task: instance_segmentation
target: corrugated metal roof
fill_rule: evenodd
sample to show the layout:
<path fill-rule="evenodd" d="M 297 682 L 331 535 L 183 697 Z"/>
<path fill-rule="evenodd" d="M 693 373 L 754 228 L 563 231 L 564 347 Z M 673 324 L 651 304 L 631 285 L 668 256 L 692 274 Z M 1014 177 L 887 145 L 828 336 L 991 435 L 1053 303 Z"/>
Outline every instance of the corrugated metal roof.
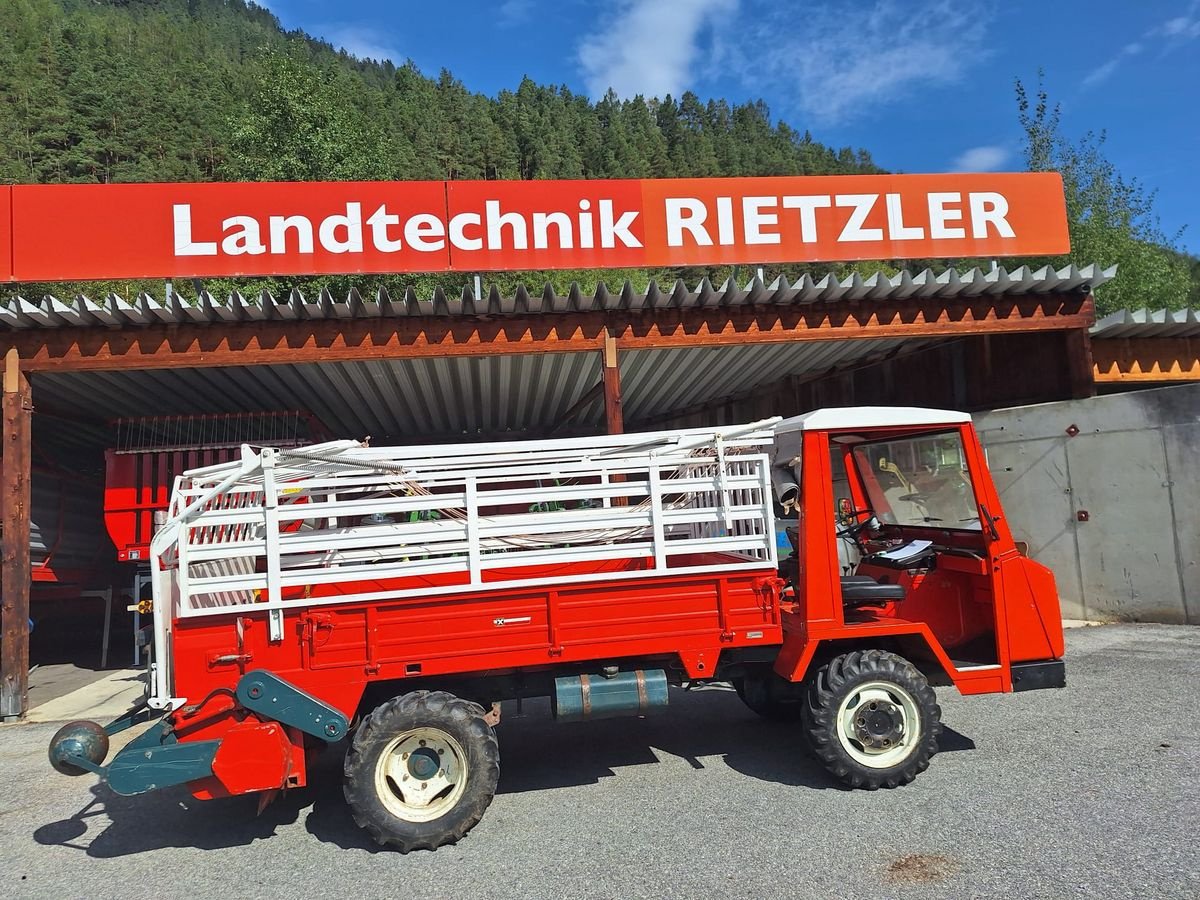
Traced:
<path fill-rule="evenodd" d="M 817 374 L 870 359 L 885 357 L 902 346 L 914 349 L 930 342 L 912 339 L 854 340 L 628 351 L 621 354 L 621 371 L 624 415 L 628 421 L 649 420 L 708 401 L 751 392 L 756 386 L 773 383 L 789 376 Z"/>
<path fill-rule="evenodd" d="M 1151 310 L 1144 308 L 1137 310 L 1122 309 L 1099 320 L 1091 329 L 1092 339 L 1107 339 L 1144 337 L 1163 338 L 1200 336 L 1200 310 L 1189 308 L 1181 310 Z"/>
<path fill-rule="evenodd" d="M 553 426 L 579 396 L 600 379 L 600 359 L 596 353 L 559 353 L 460 358 L 399 358 L 351 362 L 247 367 L 75 373 L 37 373 L 33 380 L 34 393 L 56 410 L 75 409 L 85 416 L 105 419 L 144 414 L 166 415 L 299 408 L 312 412 L 338 437 L 388 436 L 395 438 L 426 434 L 449 435 L 480 431 L 491 433 Z"/>
<path fill-rule="evenodd" d="M 408 358 L 270 366 L 79 372 L 36 372 L 32 379 L 38 407 L 92 421 L 147 414 L 162 415 L 302 408 L 315 414 L 337 438 L 372 436 L 381 441 L 420 440 L 433 436 L 547 432 L 601 379 L 599 353 L 543 353 L 483 357 Z M 929 342 L 921 339 L 802 342 L 626 352 L 620 358 L 625 419 L 631 426 L 705 401 L 744 393 L 787 376 L 814 374 Z M 590 429 L 603 428 L 604 408 L 599 396 L 573 416 L 571 426 Z"/>
<path fill-rule="evenodd" d="M 1071 265 L 1057 271 L 1047 266 L 1035 271 L 1024 265 L 1012 270 L 999 267 L 985 273 L 982 269 L 888 273 L 880 272 L 865 277 L 857 273 L 840 280 L 829 275 L 817 280 L 806 274 L 793 283 L 781 277 L 768 284 L 756 277 L 742 287 L 730 280 L 715 288 L 707 278 L 690 288 L 681 280 L 665 286 L 653 281 L 641 292 L 628 281 L 616 292 L 602 283 L 591 293 L 582 292 L 577 284 L 560 296 L 549 282 L 538 292 L 521 285 L 509 296 L 494 286 L 478 299 L 468 285 L 459 297 L 445 294 L 439 287 L 431 297 L 420 298 L 412 287 L 396 297 L 383 290 L 368 298 L 353 290 L 343 299 L 335 299 L 327 290 L 310 300 L 296 290 L 278 298 L 267 292 L 248 297 L 236 291 L 221 302 L 205 291 L 190 302 L 176 293 L 161 301 L 145 293 L 130 301 L 113 294 L 99 301 L 80 295 L 68 301 L 48 296 L 37 303 L 17 296 L 0 302 L 0 326 L 12 329 L 75 327 L 116 327 L 167 324 L 214 324 L 276 320 L 367 318 L 394 316 L 472 316 L 754 305 L 800 304 L 847 300 L 992 297 L 1077 291 L 1087 285 L 1093 289 L 1116 276 L 1116 266 L 1106 269 L 1094 264 L 1081 268 Z"/>

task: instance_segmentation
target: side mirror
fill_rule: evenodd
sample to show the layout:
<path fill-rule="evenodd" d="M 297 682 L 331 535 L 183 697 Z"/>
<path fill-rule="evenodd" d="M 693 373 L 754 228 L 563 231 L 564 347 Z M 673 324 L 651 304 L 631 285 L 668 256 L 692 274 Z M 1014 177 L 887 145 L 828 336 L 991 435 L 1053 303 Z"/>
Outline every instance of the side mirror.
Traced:
<path fill-rule="evenodd" d="M 848 518 L 853 512 L 853 506 L 850 498 L 843 497 L 838 500 L 838 514 L 843 518 Z"/>

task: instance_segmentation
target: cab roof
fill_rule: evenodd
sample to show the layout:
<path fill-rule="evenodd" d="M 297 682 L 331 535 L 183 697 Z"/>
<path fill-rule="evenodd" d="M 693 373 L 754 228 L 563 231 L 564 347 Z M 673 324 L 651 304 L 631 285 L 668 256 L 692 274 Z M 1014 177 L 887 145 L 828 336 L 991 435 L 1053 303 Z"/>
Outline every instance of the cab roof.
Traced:
<path fill-rule="evenodd" d="M 871 406 L 841 407 L 820 409 L 797 416 L 785 419 L 775 426 L 775 432 L 858 429 L 915 426 L 956 425 L 971 421 L 971 415 L 960 411 L 909 407 Z"/>

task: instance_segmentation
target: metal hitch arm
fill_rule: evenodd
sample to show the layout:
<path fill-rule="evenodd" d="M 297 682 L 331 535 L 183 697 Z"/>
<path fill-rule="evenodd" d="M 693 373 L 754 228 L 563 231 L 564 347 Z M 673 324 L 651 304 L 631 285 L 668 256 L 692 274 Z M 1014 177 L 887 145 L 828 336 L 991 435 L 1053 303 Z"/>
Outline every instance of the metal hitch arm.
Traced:
<path fill-rule="evenodd" d="M 247 672 L 240 680 L 236 689 L 236 696 L 243 707 L 269 720 L 273 720 L 333 744 L 347 735 L 349 724 L 345 716 L 339 711 L 265 670 Z"/>

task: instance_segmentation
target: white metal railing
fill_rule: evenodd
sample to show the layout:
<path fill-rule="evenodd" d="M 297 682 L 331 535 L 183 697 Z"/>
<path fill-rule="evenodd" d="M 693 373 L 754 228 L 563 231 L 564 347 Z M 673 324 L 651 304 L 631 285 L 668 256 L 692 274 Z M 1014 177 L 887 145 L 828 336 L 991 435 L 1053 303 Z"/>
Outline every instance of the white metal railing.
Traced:
<path fill-rule="evenodd" d="M 348 440 L 290 450 L 244 448 L 239 460 L 189 471 L 176 480 L 167 519 L 152 545 L 158 654 L 153 695 L 163 706 L 169 702 L 169 632 L 171 620 L 243 611 L 268 612 L 271 640 L 282 639 L 282 609 L 596 580 L 743 568 L 774 568 L 776 564 L 769 456 L 776 419 L 739 427 L 527 442 L 374 448 Z M 308 596 L 311 588 L 339 583 L 346 592 L 333 596 Z M 433 585 L 404 580 L 413 576 L 433 577 Z"/>

